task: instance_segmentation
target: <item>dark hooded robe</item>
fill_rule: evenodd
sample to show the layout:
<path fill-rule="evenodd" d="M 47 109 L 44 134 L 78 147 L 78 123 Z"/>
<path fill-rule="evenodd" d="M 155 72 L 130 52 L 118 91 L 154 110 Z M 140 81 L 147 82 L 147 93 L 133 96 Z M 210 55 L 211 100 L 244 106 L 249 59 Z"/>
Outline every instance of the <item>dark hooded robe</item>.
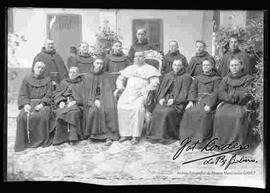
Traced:
<path fill-rule="evenodd" d="M 120 72 L 118 71 L 122 70 L 128 66 L 132 64 L 131 63 L 128 58 L 127 55 L 126 57 L 122 51 L 119 53 L 115 53 L 112 51 L 107 55 L 105 59 L 105 71 L 108 72 Z"/>
<path fill-rule="evenodd" d="M 83 128 L 84 138 L 88 138 L 96 140 L 104 140 L 108 139 L 113 140 L 118 140 L 119 136 L 118 131 L 118 122 L 116 100 L 113 96 L 113 92 L 115 89 L 114 77 L 108 73 L 102 71 L 98 73 L 91 72 L 85 76 L 84 83 L 84 98 L 83 105 L 84 103 L 83 124 Z M 94 103 L 96 99 L 100 101 L 101 107 L 97 108 Z"/>
<path fill-rule="evenodd" d="M 18 101 L 18 109 L 21 110 L 17 118 L 17 125 L 15 147 L 15 152 L 22 151 L 28 148 L 33 148 L 41 146 L 44 147 L 50 145 L 50 135 L 52 126 L 51 117 L 52 119 L 51 110 L 52 85 L 51 79 L 48 77 L 41 77 L 37 78 L 31 75 L 23 79 L 23 81 L 19 92 Z M 27 104 L 31 105 L 31 109 L 29 115 L 24 109 L 24 105 Z M 34 107 L 39 104 L 43 104 L 43 107 L 39 111 L 35 111 Z"/>
<path fill-rule="evenodd" d="M 222 145 L 231 143 L 236 142 L 243 145 L 249 144 L 251 149 L 255 146 L 259 140 L 258 135 L 254 135 L 251 126 L 252 122 L 251 117 L 252 112 L 249 104 L 253 101 L 253 97 L 249 93 L 251 88 L 250 86 L 254 78 L 244 72 L 239 72 L 235 77 L 230 73 L 221 81 L 218 92 L 218 98 L 222 102 L 218 107 L 215 114 L 214 121 L 213 138 L 218 138 L 215 144 Z"/>
<path fill-rule="evenodd" d="M 169 51 L 164 57 L 164 62 L 162 68 L 162 74 L 166 74 L 172 71 L 173 70 L 172 67 L 173 61 L 177 59 L 178 61 L 178 59 L 183 61 L 183 64 L 186 69 L 188 67 L 188 63 L 186 57 L 177 50 L 176 52 L 172 53 Z"/>
<path fill-rule="evenodd" d="M 150 129 L 147 133 L 147 140 L 153 143 L 157 142 L 167 144 L 173 142 L 179 138 L 179 124 L 183 113 L 186 106 L 189 90 L 190 85 L 192 81 L 191 76 L 185 73 L 187 71 L 183 68 L 175 75 L 173 71 L 165 75 L 164 79 L 163 79 L 158 92 L 158 98 L 157 103 L 152 115 L 152 120 L 150 125 Z M 174 99 L 174 103 L 170 106 L 161 106 L 158 101 L 164 97 L 166 104 L 169 99 Z"/>
<path fill-rule="evenodd" d="M 216 67 L 216 63 L 214 59 L 208 52 L 204 51 L 200 53 L 196 53 L 196 55 L 191 58 L 188 68 L 188 73 L 190 73 L 190 75 L 194 77 L 195 76 L 201 74 L 202 74 L 203 70 L 202 72 L 202 62 L 206 59 L 210 59 L 214 65 L 214 71 L 217 71 Z"/>
<path fill-rule="evenodd" d="M 105 71 L 111 73 L 114 78 L 113 80 L 115 84 L 116 82 L 116 80 L 120 73 L 119 72 L 128 66 L 132 64 L 131 63 L 128 58 L 129 57 L 125 56 L 123 52 L 121 52 L 117 54 L 112 51 L 107 55 L 105 59 Z"/>
<path fill-rule="evenodd" d="M 157 51 L 154 46 L 149 43 L 148 40 L 149 39 L 144 39 L 140 44 L 137 39 L 134 44 L 130 47 L 130 49 L 128 53 L 129 60 L 133 63 L 135 55 L 135 52 L 145 51 L 149 50 L 153 50 Z M 153 66 L 157 69 L 159 69 L 159 62 L 153 59 L 145 59 L 145 63 L 149 64 Z"/>
<path fill-rule="evenodd" d="M 71 101 L 76 101 L 76 104 L 69 107 L 67 105 L 63 108 L 57 108 L 55 111 L 55 122 L 54 127 L 55 131 L 53 140 L 53 144 L 55 145 L 70 141 L 77 141 L 84 138 L 83 137 L 81 124 L 82 122 L 83 96 L 83 83 L 82 78 L 83 77 L 79 76 L 72 80 L 68 78 L 63 80 L 60 84 L 55 93 L 54 100 L 55 105 L 59 106 L 60 102 L 64 102 Z"/>
<path fill-rule="evenodd" d="M 149 43 L 147 39 L 143 39 L 145 40 L 139 43 L 137 39 L 134 44 L 130 47 L 130 49 L 128 53 L 128 56 L 131 62 L 133 63 L 134 55 L 135 57 L 135 52 L 150 50 L 155 50 L 153 46 L 150 44 Z"/>
<path fill-rule="evenodd" d="M 60 83 L 63 79 L 68 77 L 68 73 L 66 67 L 62 58 L 57 52 L 56 54 L 56 50 L 48 51 L 43 47 L 41 52 L 35 57 L 33 62 L 32 69 L 33 69 L 34 64 L 38 61 L 42 61 L 46 66 L 46 70 L 44 75 L 45 77 L 48 76 L 54 81 L 57 83 Z M 58 74 L 55 74 L 56 73 Z"/>
<path fill-rule="evenodd" d="M 233 52 L 229 50 L 229 51 L 225 53 L 221 60 L 221 61 L 220 65 L 218 69 L 219 73 L 222 77 L 225 77 L 229 72 L 229 66 L 231 58 L 238 58 L 242 60 L 244 65 L 244 71 L 246 74 L 250 74 L 253 73 L 249 71 L 253 70 L 250 67 L 250 58 L 246 52 L 239 49 L 238 49 L 234 51 Z"/>
<path fill-rule="evenodd" d="M 67 66 L 69 70 L 71 67 L 77 66 L 77 57 L 75 56 L 69 56 L 67 60 Z"/>
<path fill-rule="evenodd" d="M 217 104 L 217 99 L 216 102 L 211 102 L 216 98 L 216 94 L 221 80 L 221 77 L 216 74 L 213 70 L 210 74 L 202 74 L 195 76 L 195 78 L 192 82 L 189 93 L 188 101 L 192 101 L 194 104 L 194 106 L 186 110 L 185 110 L 180 126 L 180 140 L 183 141 L 187 137 L 192 140 L 195 141 L 199 140 L 201 146 L 207 140 L 212 137 L 213 125 L 214 111 Z M 206 112 L 204 109 L 205 104 L 210 107 L 210 111 Z"/>
<path fill-rule="evenodd" d="M 94 58 L 89 54 L 84 54 L 80 53 L 77 57 L 76 65 L 79 69 L 80 73 L 88 73 L 92 70 L 93 66 Z"/>

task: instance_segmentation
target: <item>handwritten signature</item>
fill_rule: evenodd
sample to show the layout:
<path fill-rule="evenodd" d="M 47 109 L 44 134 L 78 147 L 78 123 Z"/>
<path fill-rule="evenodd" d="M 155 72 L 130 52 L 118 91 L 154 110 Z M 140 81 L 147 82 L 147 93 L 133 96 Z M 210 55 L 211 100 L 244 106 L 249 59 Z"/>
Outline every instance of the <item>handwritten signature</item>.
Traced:
<path fill-rule="evenodd" d="M 225 155 L 226 154 L 233 153 L 244 150 L 249 148 L 249 144 L 243 145 L 236 142 L 232 142 L 228 144 L 221 145 L 217 145 L 216 142 L 217 140 L 218 142 L 218 138 L 213 138 L 215 139 L 210 140 L 206 145 L 201 148 L 201 152 L 219 151 L 222 153 L 219 153 L 212 155 L 199 158 L 187 161 L 182 163 L 183 165 L 186 164 L 202 160 L 205 160 L 202 165 L 210 165 L 208 164 L 223 166 L 225 165 L 225 170 L 229 168 L 230 165 L 238 163 L 242 163 L 253 162 L 257 163 L 256 159 L 251 159 L 244 156 L 240 156 L 240 160 L 238 156 L 238 159 L 236 154 L 233 154 L 229 160 Z M 195 143 L 190 143 L 193 141 L 187 137 L 181 142 L 181 146 L 173 156 L 173 160 L 177 159 L 182 153 L 184 151 L 192 151 L 197 147 L 200 142 L 198 139 Z"/>

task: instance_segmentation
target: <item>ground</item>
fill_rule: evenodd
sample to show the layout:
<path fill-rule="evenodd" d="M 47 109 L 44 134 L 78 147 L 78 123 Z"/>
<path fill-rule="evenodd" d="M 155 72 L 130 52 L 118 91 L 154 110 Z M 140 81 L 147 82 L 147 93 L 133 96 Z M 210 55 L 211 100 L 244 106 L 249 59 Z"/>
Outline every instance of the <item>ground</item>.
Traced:
<path fill-rule="evenodd" d="M 197 150 L 184 152 L 174 161 L 172 158 L 179 148 L 179 142 L 169 145 L 151 144 L 143 140 L 138 145 L 132 146 L 129 141 L 123 143 L 115 142 L 109 147 L 105 146 L 104 143 L 94 143 L 87 140 L 82 141 L 75 146 L 64 144 L 57 146 L 52 146 L 45 148 L 29 149 L 22 152 L 14 153 L 14 147 L 16 128 L 16 118 L 18 111 L 15 104 L 8 104 L 8 123 L 7 132 L 8 136 L 7 155 L 7 181 L 72 181 L 86 183 L 110 185 L 145 184 L 192 184 L 237 186 L 264 187 L 264 179 L 263 158 L 262 145 L 259 146 L 254 153 L 245 155 L 245 158 L 257 160 L 254 162 L 231 164 L 227 170 L 224 169 L 226 164 L 221 167 L 221 163 L 204 165 L 204 160 L 199 161 L 183 165 L 183 162 L 214 154 L 215 152 L 204 153 Z M 225 158 L 229 159 L 233 156 L 227 153 Z M 236 158 L 241 159 L 241 156 Z"/>

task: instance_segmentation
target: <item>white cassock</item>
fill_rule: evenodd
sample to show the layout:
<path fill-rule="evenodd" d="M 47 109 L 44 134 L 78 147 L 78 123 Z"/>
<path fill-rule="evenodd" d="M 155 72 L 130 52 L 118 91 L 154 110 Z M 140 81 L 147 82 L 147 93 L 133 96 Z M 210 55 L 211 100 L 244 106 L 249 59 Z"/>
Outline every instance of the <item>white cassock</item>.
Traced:
<path fill-rule="evenodd" d="M 146 64 L 139 66 L 134 64 L 134 65 L 129 66 L 119 72 L 121 73 L 116 82 L 117 89 L 124 89 L 124 90 L 118 101 L 117 107 L 118 111 L 118 116 L 119 130 L 120 136 L 128 136 L 137 137 L 141 136 L 145 115 L 145 104 L 147 96 L 149 91 L 157 89 L 159 85 L 159 78 L 160 74 L 158 70 L 154 67 L 150 65 Z M 123 86 L 126 84 L 126 87 Z"/>

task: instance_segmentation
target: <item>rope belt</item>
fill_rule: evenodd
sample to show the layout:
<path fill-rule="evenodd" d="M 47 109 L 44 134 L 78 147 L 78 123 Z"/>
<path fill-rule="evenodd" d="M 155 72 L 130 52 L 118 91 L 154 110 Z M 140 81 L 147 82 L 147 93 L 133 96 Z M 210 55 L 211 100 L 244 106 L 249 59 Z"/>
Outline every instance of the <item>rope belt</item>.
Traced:
<path fill-rule="evenodd" d="M 30 112 L 27 112 L 27 135 L 28 143 L 31 143 L 30 136 L 30 119 L 29 121 L 30 117 Z"/>
<path fill-rule="evenodd" d="M 211 93 L 198 93 L 198 95 L 211 95 Z"/>

